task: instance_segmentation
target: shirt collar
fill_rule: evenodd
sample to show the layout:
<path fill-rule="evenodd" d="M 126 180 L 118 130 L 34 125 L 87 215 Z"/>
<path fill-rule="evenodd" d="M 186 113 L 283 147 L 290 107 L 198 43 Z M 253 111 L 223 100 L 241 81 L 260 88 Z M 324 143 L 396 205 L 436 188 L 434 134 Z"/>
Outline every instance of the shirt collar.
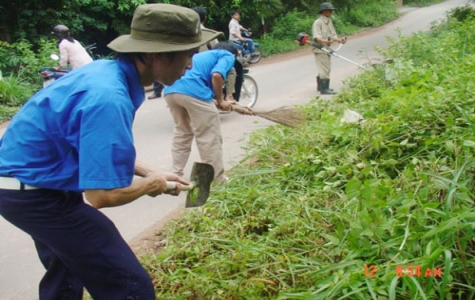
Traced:
<path fill-rule="evenodd" d="M 145 99 L 144 87 L 141 86 L 139 74 L 134 64 L 131 60 L 126 57 L 121 56 L 117 60 L 120 68 L 124 74 L 128 87 L 129 94 L 133 104 L 136 109 L 138 109 Z"/>
<path fill-rule="evenodd" d="M 324 24 L 328 24 L 331 19 L 322 14 L 321 16 L 322 20 L 326 23 Z"/>

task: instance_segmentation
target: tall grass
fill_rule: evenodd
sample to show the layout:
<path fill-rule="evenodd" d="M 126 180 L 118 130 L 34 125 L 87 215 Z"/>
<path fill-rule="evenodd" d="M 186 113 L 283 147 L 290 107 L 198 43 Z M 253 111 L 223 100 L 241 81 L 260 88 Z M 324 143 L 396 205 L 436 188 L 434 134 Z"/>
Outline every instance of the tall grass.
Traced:
<path fill-rule="evenodd" d="M 308 113 L 308 124 L 298 129 L 274 126 L 253 134 L 248 147 L 248 157 L 232 171 L 230 184 L 214 188 L 206 206 L 189 212 L 182 218 L 169 224 L 161 234 L 166 246 L 154 255 L 141 258 L 152 276 L 160 299 L 473 299 L 475 295 L 475 237 L 474 182 L 475 166 L 475 136 L 474 101 L 475 46 L 471 42 L 473 20 L 469 19 L 462 23 L 453 21 L 429 32 L 395 40 L 385 54 L 394 63 L 382 65 L 349 80 L 343 92 L 328 103 L 318 99 L 302 107 Z M 359 124 L 341 123 L 344 110 L 349 108 L 357 111 L 366 118 Z"/>
<path fill-rule="evenodd" d="M 51 66 L 56 63 L 50 58 L 50 54 L 58 51 L 56 41 L 52 40 L 43 40 L 39 42 L 39 49 L 33 49 L 33 45 L 26 41 L 22 41 L 11 44 L 0 41 L 0 71 L 3 77 L 0 81 L 0 122 L 4 121 L 10 118 L 26 100 L 30 98 L 35 92 L 41 88 L 42 79 L 38 74 L 41 68 Z"/>

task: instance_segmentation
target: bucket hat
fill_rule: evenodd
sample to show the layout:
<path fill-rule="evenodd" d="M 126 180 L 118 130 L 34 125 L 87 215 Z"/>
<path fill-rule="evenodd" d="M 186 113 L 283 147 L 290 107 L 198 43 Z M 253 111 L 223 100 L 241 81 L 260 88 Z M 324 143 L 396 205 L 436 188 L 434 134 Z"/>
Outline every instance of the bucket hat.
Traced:
<path fill-rule="evenodd" d="M 327 2 L 323 3 L 322 3 L 320 7 L 319 13 L 321 13 L 325 10 L 335 10 L 335 9 L 331 3 Z"/>
<path fill-rule="evenodd" d="M 138 6 L 135 10 L 131 24 L 131 29 L 130 34 L 120 36 L 112 41 L 107 46 L 116 52 L 121 53 L 159 53 L 166 52 L 185 51 L 197 48 L 216 38 L 222 33 L 211 30 L 201 29 L 199 15 L 194 11 L 188 8 L 170 4 L 144 4 Z"/>

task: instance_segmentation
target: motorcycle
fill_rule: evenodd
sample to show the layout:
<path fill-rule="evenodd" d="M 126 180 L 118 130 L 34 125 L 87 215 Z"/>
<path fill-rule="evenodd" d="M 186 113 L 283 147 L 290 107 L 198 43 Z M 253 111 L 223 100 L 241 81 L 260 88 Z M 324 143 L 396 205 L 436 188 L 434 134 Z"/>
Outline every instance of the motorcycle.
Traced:
<path fill-rule="evenodd" d="M 48 67 L 40 70 L 39 74 L 43 79 L 43 88 L 45 88 L 46 87 L 59 78 L 63 76 L 72 70 L 71 68 L 64 68 L 58 69 L 50 67 Z M 59 56 L 55 54 L 51 54 L 50 56 L 52 60 L 59 60 Z"/>
<path fill-rule="evenodd" d="M 260 61 L 262 57 L 262 51 L 259 43 L 253 41 L 253 43 L 255 51 L 252 53 L 249 52 L 247 43 L 243 43 L 242 41 L 234 40 L 232 41 L 237 45 L 239 50 L 238 59 L 242 64 L 254 64 Z M 242 33 L 242 37 L 246 38 L 250 38 L 252 34 L 252 32 L 243 29 Z"/>
<path fill-rule="evenodd" d="M 48 67 L 40 70 L 38 74 L 43 78 L 43 88 L 44 88 L 49 85 L 56 80 L 70 72 L 72 69 L 68 67 L 66 67 L 58 69 L 52 67 Z M 92 50 L 96 48 L 96 43 L 88 45 L 85 48 L 88 53 L 93 57 Z M 51 53 L 50 58 L 55 61 L 57 61 L 61 58 L 56 54 L 52 54 Z"/>

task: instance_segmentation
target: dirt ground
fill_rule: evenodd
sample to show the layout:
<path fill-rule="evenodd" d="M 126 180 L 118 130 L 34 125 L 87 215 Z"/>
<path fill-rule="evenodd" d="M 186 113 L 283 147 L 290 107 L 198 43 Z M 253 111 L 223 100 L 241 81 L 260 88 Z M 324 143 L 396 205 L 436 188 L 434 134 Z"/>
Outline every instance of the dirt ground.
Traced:
<path fill-rule="evenodd" d="M 151 255 L 158 252 L 160 248 L 164 247 L 166 244 L 166 240 L 161 233 L 162 230 L 166 224 L 173 220 L 175 220 L 182 216 L 185 211 L 185 208 L 179 208 L 175 210 L 165 218 L 161 220 L 148 229 L 141 233 L 141 234 L 130 241 L 129 244 L 132 249 L 136 255 Z"/>

